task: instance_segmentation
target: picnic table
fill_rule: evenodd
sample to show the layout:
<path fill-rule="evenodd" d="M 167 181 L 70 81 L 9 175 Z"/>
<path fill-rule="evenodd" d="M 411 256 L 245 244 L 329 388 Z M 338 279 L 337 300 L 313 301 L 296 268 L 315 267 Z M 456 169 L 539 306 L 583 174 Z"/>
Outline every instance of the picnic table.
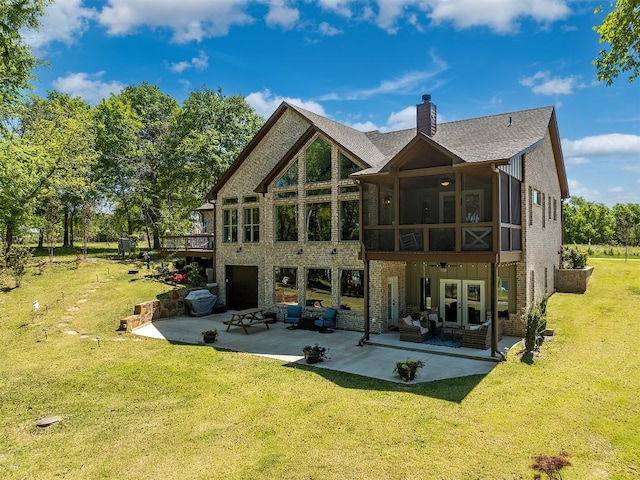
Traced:
<path fill-rule="evenodd" d="M 241 326 L 246 334 L 248 334 L 247 326 L 248 327 L 254 324 L 262 323 L 269 329 L 268 323 L 273 320 L 270 318 L 266 318 L 264 314 L 264 310 L 259 308 L 253 308 L 236 311 L 231 313 L 231 319 L 223 322 L 227 327 L 226 331 L 229 331 L 231 326 Z"/>

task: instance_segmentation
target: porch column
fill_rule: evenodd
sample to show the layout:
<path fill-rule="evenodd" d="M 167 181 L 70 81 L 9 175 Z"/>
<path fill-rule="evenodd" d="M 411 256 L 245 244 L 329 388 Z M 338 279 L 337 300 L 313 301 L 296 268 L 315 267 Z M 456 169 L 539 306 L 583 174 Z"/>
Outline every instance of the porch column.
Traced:
<path fill-rule="evenodd" d="M 498 287 L 497 283 L 498 275 L 498 263 L 494 261 L 491 265 L 491 311 L 492 315 L 491 346 L 492 351 L 490 356 L 495 357 L 498 351 L 499 335 L 498 302 Z"/>

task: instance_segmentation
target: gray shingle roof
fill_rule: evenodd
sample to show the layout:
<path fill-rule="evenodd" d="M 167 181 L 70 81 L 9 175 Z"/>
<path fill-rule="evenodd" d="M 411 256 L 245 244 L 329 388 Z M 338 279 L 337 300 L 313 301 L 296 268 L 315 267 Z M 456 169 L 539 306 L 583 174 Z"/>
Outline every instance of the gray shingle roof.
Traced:
<path fill-rule="evenodd" d="M 554 107 L 537 108 L 438 124 L 437 131 L 431 139 L 467 162 L 474 162 L 509 159 L 530 148 L 545 137 Z M 416 128 L 390 132 L 373 131 L 364 133 L 294 105 L 289 105 L 317 127 L 371 167 L 359 173 L 373 173 L 379 171 L 416 136 Z"/>
<path fill-rule="evenodd" d="M 325 133 L 342 146 L 363 161 L 370 165 L 381 163 L 384 159 L 384 155 L 377 146 L 373 144 L 366 134 L 345 125 L 291 104 L 286 104 L 290 107 L 305 117 L 319 129 Z"/>
<path fill-rule="evenodd" d="M 522 152 L 543 139 L 547 132 L 554 107 L 543 107 L 534 109 L 500 114 L 440 124 L 433 139 L 444 147 L 456 152 L 467 162 L 487 161 L 510 158 Z"/>

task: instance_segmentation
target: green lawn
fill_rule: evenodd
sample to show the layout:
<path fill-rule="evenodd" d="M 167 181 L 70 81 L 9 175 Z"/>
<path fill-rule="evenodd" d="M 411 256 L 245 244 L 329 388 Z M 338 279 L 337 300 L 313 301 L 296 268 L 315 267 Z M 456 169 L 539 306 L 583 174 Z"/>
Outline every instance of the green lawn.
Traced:
<path fill-rule="evenodd" d="M 289 368 L 274 360 L 200 346 L 179 345 L 115 332 L 119 319 L 131 312 L 133 305 L 169 288 L 165 285 L 144 279 L 145 269 L 134 275 L 127 274 L 134 265 L 101 257 L 78 262 L 73 254 L 35 276 L 31 268 L 21 287 L 0 294 L 0 479 L 204 479 L 510 479 L 533 478 L 532 456 L 541 453 L 553 455 L 565 448 L 573 465 L 562 471 L 565 479 L 628 479 L 640 477 L 640 261 L 590 260 L 595 269 L 586 295 L 555 294 L 548 303 L 548 326 L 557 333 L 531 362 L 524 362 L 516 352 L 487 375 L 427 383 L 403 385 L 304 366 Z M 63 420 L 47 428 L 36 427 L 37 419 L 58 414 Z M 37 299 L 42 307 L 36 315 L 32 311 L 32 302 Z"/>

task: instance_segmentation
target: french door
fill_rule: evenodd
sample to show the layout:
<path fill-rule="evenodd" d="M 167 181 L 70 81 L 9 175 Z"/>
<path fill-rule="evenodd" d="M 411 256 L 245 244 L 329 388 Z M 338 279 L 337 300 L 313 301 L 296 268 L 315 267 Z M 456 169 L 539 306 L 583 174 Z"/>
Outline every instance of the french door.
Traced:
<path fill-rule="evenodd" d="M 440 279 L 440 289 L 439 316 L 444 319 L 445 324 L 450 326 L 459 325 L 479 324 L 484 322 L 485 316 L 485 282 L 481 280 Z"/>

